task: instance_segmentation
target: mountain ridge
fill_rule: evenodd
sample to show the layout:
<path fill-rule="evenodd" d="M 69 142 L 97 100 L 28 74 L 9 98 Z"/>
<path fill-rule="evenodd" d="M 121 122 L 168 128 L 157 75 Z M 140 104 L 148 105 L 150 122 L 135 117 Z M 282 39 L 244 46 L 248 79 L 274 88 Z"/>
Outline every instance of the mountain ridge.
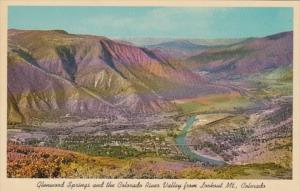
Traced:
<path fill-rule="evenodd" d="M 291 65 L 293 56 L 293 31 L 284 32 L 260 38 L 252 38 L 237 44 L 232 45 L 227 47 L 214 48 L 210 48 L 197 55 L 187 58 L 185 62 L 190 63 L 191 68 L 199 70 L 206 71 L 216 74 L 217 73 L 227 73 L 227 75 L 238 75 L 247 74 L 255 72 L 259 72 L 266 69 L 279 67 L 281 65 Z"/>
<path fill-rule="evenodd" d="M 172 101 L 173 99 L 184 98 L 221 92 L 223 93 L 236 91 L 228 87 L 222 87 L 210 82 L 211 76 L 201 74 L 197 71 L 208 71 L 214 75 L 220 73 L 237 74 L 231 64 L 236 55 L 221 54 L 218 58 L 218 53 L 223 51 L 238 50 L 239 54 L 247 58 L 253 54 L 250 50 L 244 51 L 243 47 L 256 49 L 255 53 L 262 62 L 277 52 L 279 56 L 273 60 L 275 68 L 282 65 L 281 60 L 291 61 L 290 32 L 256 39 L 250 39 L 226 46 L 220 47 L 206 47 L 199 55 L 186 59 L 185 63 L 160 50 L 134 46 L 125 42 L 112 40 L 102 36 L 70 34 L 62 30 L 52 30 L 48 31 L 36 30 L 23 30 L 9 29 L 8 34 L 8 119 L 10 124 L 21 123 L 31 123 L 36 118 L 59 119 L 66 115 L 86 117 L 125 118 L 142 113 L 148 114 L 175 111 L 177 110 Z M 199 48 L 199 46 L 183 41 L 189 46 L 181 47 L 186 50 Z M 273 44 L 284 46 L 286 50 L 272 49 Z M 247 72 L 238 61 L 237 66 L 243 68 L 238 71 L 243 73 Z M 206 60 L 213 56 L 216 60 Z M 170 48 L 178 45 L 171 43 Z M 290 36 L 286 41 L 285 35 Z M 263 53 L 268 52 L 267 58 Z M 194 60 L 200 57 L 200 61 Z"/>
<path fill-rule="evenodd" d="M 106 38 L 82 35 L 77 36 L 55 31 L 21 31 L 11 30 L 9 36 L 8 69 L 8 76 L 9 80 L 8 89 L 9 93 L 8 104 L 10 107 L 8 110 L 8 115 L 18 112 L 15 122 L 20 122 L 24 119 L 29 120 L 37 113 L 47 112 L 46 110 L 57 109 L 61 111 L 66 110 L 63 114 L 72 113 L 76 115 L 85 113 L 89 116 L 103 115 L 104 108 L 109 108 L 113 111 L 106 112 L 116 116 L 116 112 L 120 116 L 122 112 L 116 111 L 109 105 L 110 101 L 104 101 L 100 92 L 94 92 L 93 87 L 102 91 L 109 92 L 109 89 L 114 91 L 109 96 L 123 92 L 123 98 L 114 98 L 116 104 L 119 102 L 135 112 L 147 112 L 153 112 L 172 107 L 160 98 L 158 99 L 143 99 L 144 95 L 136 94 L 140 91 L 145 91 L 153 97 L 157 97 L 152 90 L 147 90 L 148 87 L 140 81 L 135 84 L 136 76 L 132 75 L 132 70 L 136 69 L 149 71 L 151 75 L 162 77 L 166 77 L 166 70 L 171 70 L 170 67 L 162 66 L 155 58 L 151 58 L 141 49 L 111 41 Z M 62 103 L 70 100 L 65 97 L 75 97 L 73 103 L 57 104 L 60 100 L 56 98 L 57 91 L 61 91 Z M 37 92 L 43 92 L 36 95 L 27 95 L 26 92 Z M 135 103 L 136 108 L 132 108 L 125 104 Z M 47 102 L 47 94 L 52 95 Z M 129 99 L 134 94 L 134 101 Z M 28 107 L 32 109 L 32 112 L 28 111 Z M 135 52 L 135 56 L 129 55 Z M 9 120 L 15 117 L 9 116 Z M 29 75 L 34 78 L 28 78 Z M 53 91 L 47 92 L 52 89 Z"/>

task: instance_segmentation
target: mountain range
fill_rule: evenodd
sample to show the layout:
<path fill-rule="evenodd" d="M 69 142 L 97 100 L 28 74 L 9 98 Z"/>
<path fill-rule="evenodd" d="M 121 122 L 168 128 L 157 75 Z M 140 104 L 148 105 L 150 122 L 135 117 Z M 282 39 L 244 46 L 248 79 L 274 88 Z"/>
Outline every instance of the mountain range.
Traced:
<path fill-rule="evenodd" d="M 184 40 L 171 41 L 142 47 L 136 46 L 131 43 L 100 36 L 70 34 L 62 30 L 54 30 L 46 31 L 9 29 L 8 34 L 8 124 L 31 123 L 36 119 L 48 120 L 59 119 L 64 116 L 123 118 L 128 118 L 133 115 L 158 113 L 176 111 L 176 107 L 171 99 L 175 99 L 214 93 L 221 93 L 235 91 L 229 88 L 217 86 L 210 81 L 212 77 L 217 76 L 247 75 L 265 70 L 278 68 L 283 65 L 292 65 L 292 32 L 281 33 L 262 38 L 254 38 L 238 41 L 224 45 L 203 45 Z M 204 75 L 198 72 L 203 71 L 209 73 Z"/>
<path fill-rule="evenodd" d="M 262 38 L 254 38 L 235 44 L 223 47 L 213 47 L 206 50 L 197 55 L 192 56 L 186 59 L 186 63 L 192 68 L 197 70 L 206 71 L 212 73 L 222 73 L 227 76 L 232 75 L 242 75 L 251 73 L 260 72 L 270 69 L 274 69 L 283 66 L 291 66 L 293 59 L 293 32 L 284 32 L 277 34 L 273 35 Z"/>

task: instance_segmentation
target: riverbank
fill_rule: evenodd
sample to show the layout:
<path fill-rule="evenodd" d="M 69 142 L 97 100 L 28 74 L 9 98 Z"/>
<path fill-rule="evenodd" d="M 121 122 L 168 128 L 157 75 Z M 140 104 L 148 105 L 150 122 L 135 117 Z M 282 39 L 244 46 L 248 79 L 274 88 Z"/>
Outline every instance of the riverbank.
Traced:
<path fill-rule="evenodd" d="M 188 157 L 191 161 L 200 161 L 200 162 L 212 165 L 222 165 L 226 164 L 224 161 L 204 154 L 200 154 L 199 152 L 194 152 L 189 145 L 186 144 L 186 138 L 187 134 L 191 129 L 196 121 L 197 121 L 197 117 L 194 115 L 195 116 L 188 117 L 186 123 L 183 124 L 181 133 L 176 137 L 176 143 L 178 147 L 184 155 Z"/>

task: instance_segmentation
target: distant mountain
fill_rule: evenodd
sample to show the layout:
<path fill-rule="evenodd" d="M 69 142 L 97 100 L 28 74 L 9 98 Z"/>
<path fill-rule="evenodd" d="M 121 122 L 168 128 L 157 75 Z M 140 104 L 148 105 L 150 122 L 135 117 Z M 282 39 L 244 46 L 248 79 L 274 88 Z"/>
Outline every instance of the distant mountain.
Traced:
<path fill-rule="evenodd" d="M 172 49 L 183 50 L 181 51 L 187 50 L 191 50 L 207 48 L 209 46 L 202 45 L 198 45 L 186 40 L 179 40 L 175 41 L 171 41 L 158 44 L 154 45 L 150 45 L 146 47 L 153 48 L 161 48 Z"/>
<path fill-rule="evenodd" d="M 257 72 L 261 72 L 265 70 L 274 69 L 278 68 L 280 66 L 291 65 L 293 61 L 293 32 L 285 32 L 261 38 L 252 38 L 242 42 L 233 45 L 222 47 L 213 48 L 209 48 L 204 51 L 198 55 L 192 56 L 186 59 L 186 64 L 191 70 L 198 71 L 204 71 L 208 72 L 212 74 L 221 74 L 225 76 L 240 75 L 245 75 Z"/>
<path fill-rule="evenodd" d="M 123 40 L 136 45 L 148 48 L 152 50 L 158 50 L 171 57 L 174 59 L 183 59 L 199 54 L 209 47 L 215 47 L 226 46 L 234 44 L 239 43 L 245 40 L 246 39 L 182 39 L 162 38 L 128 38 Z"/>
<path fill-rule="evenodd" d="M 165 43 L 176 41 L 186 41 L 192 43 L 196 45 L 211 46 L 218 46 L 229 45 L 233 44 L 246 40 L 245 38 L 239 38 L 233 39 L 235 38 L 229 39 L 207 39 L 187 38 L 159 38 L 141 37 L 131 37 L 127 38 L 123 38 L 120 40 L 129 42 L 137 46 L 145 47 L 147 46 L 156 45 L 160 44 Z"/>
<path fill-rule="evenodd" d="M 173 40 L 175 41 L 170 41 L 158 44 L 145 46 L 150 49 L 158 49 L 172 56 L 172 57 L 179 58 L 191 56 L 195 54 L 199 54 L 200 53 L 204 50 L 208 48 L 210 46 L 205 45 L 201 45 L 195 44 L 187 40 Z"/>

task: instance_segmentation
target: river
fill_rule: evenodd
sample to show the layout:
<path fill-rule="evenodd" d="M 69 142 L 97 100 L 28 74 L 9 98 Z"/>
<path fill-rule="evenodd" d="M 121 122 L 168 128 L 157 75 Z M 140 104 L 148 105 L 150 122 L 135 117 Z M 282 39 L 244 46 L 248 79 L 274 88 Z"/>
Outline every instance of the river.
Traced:
<path fill-rule="evenodd" d="M 191 116 L 190 118 L 189 116 L 186 122 L 183 126 L 183 130 L 182 130 L 181 134 L 176 137 L 176 143 L 178 146 L 178 147 L 183 153 L 186 156 L 192 161 L 198 161 L 210 164 L 211 165 L 224 165 L 225 163 L 224 161 L 220 160 L 218 160 L 206 157 L 207 156 L 199 155 L 199 154 L 192 151 L 188 145 L 186 145 L 185 139 L 188 132 L 193 126 L 194 122 L 197 121 L 196 116 Z"/>

